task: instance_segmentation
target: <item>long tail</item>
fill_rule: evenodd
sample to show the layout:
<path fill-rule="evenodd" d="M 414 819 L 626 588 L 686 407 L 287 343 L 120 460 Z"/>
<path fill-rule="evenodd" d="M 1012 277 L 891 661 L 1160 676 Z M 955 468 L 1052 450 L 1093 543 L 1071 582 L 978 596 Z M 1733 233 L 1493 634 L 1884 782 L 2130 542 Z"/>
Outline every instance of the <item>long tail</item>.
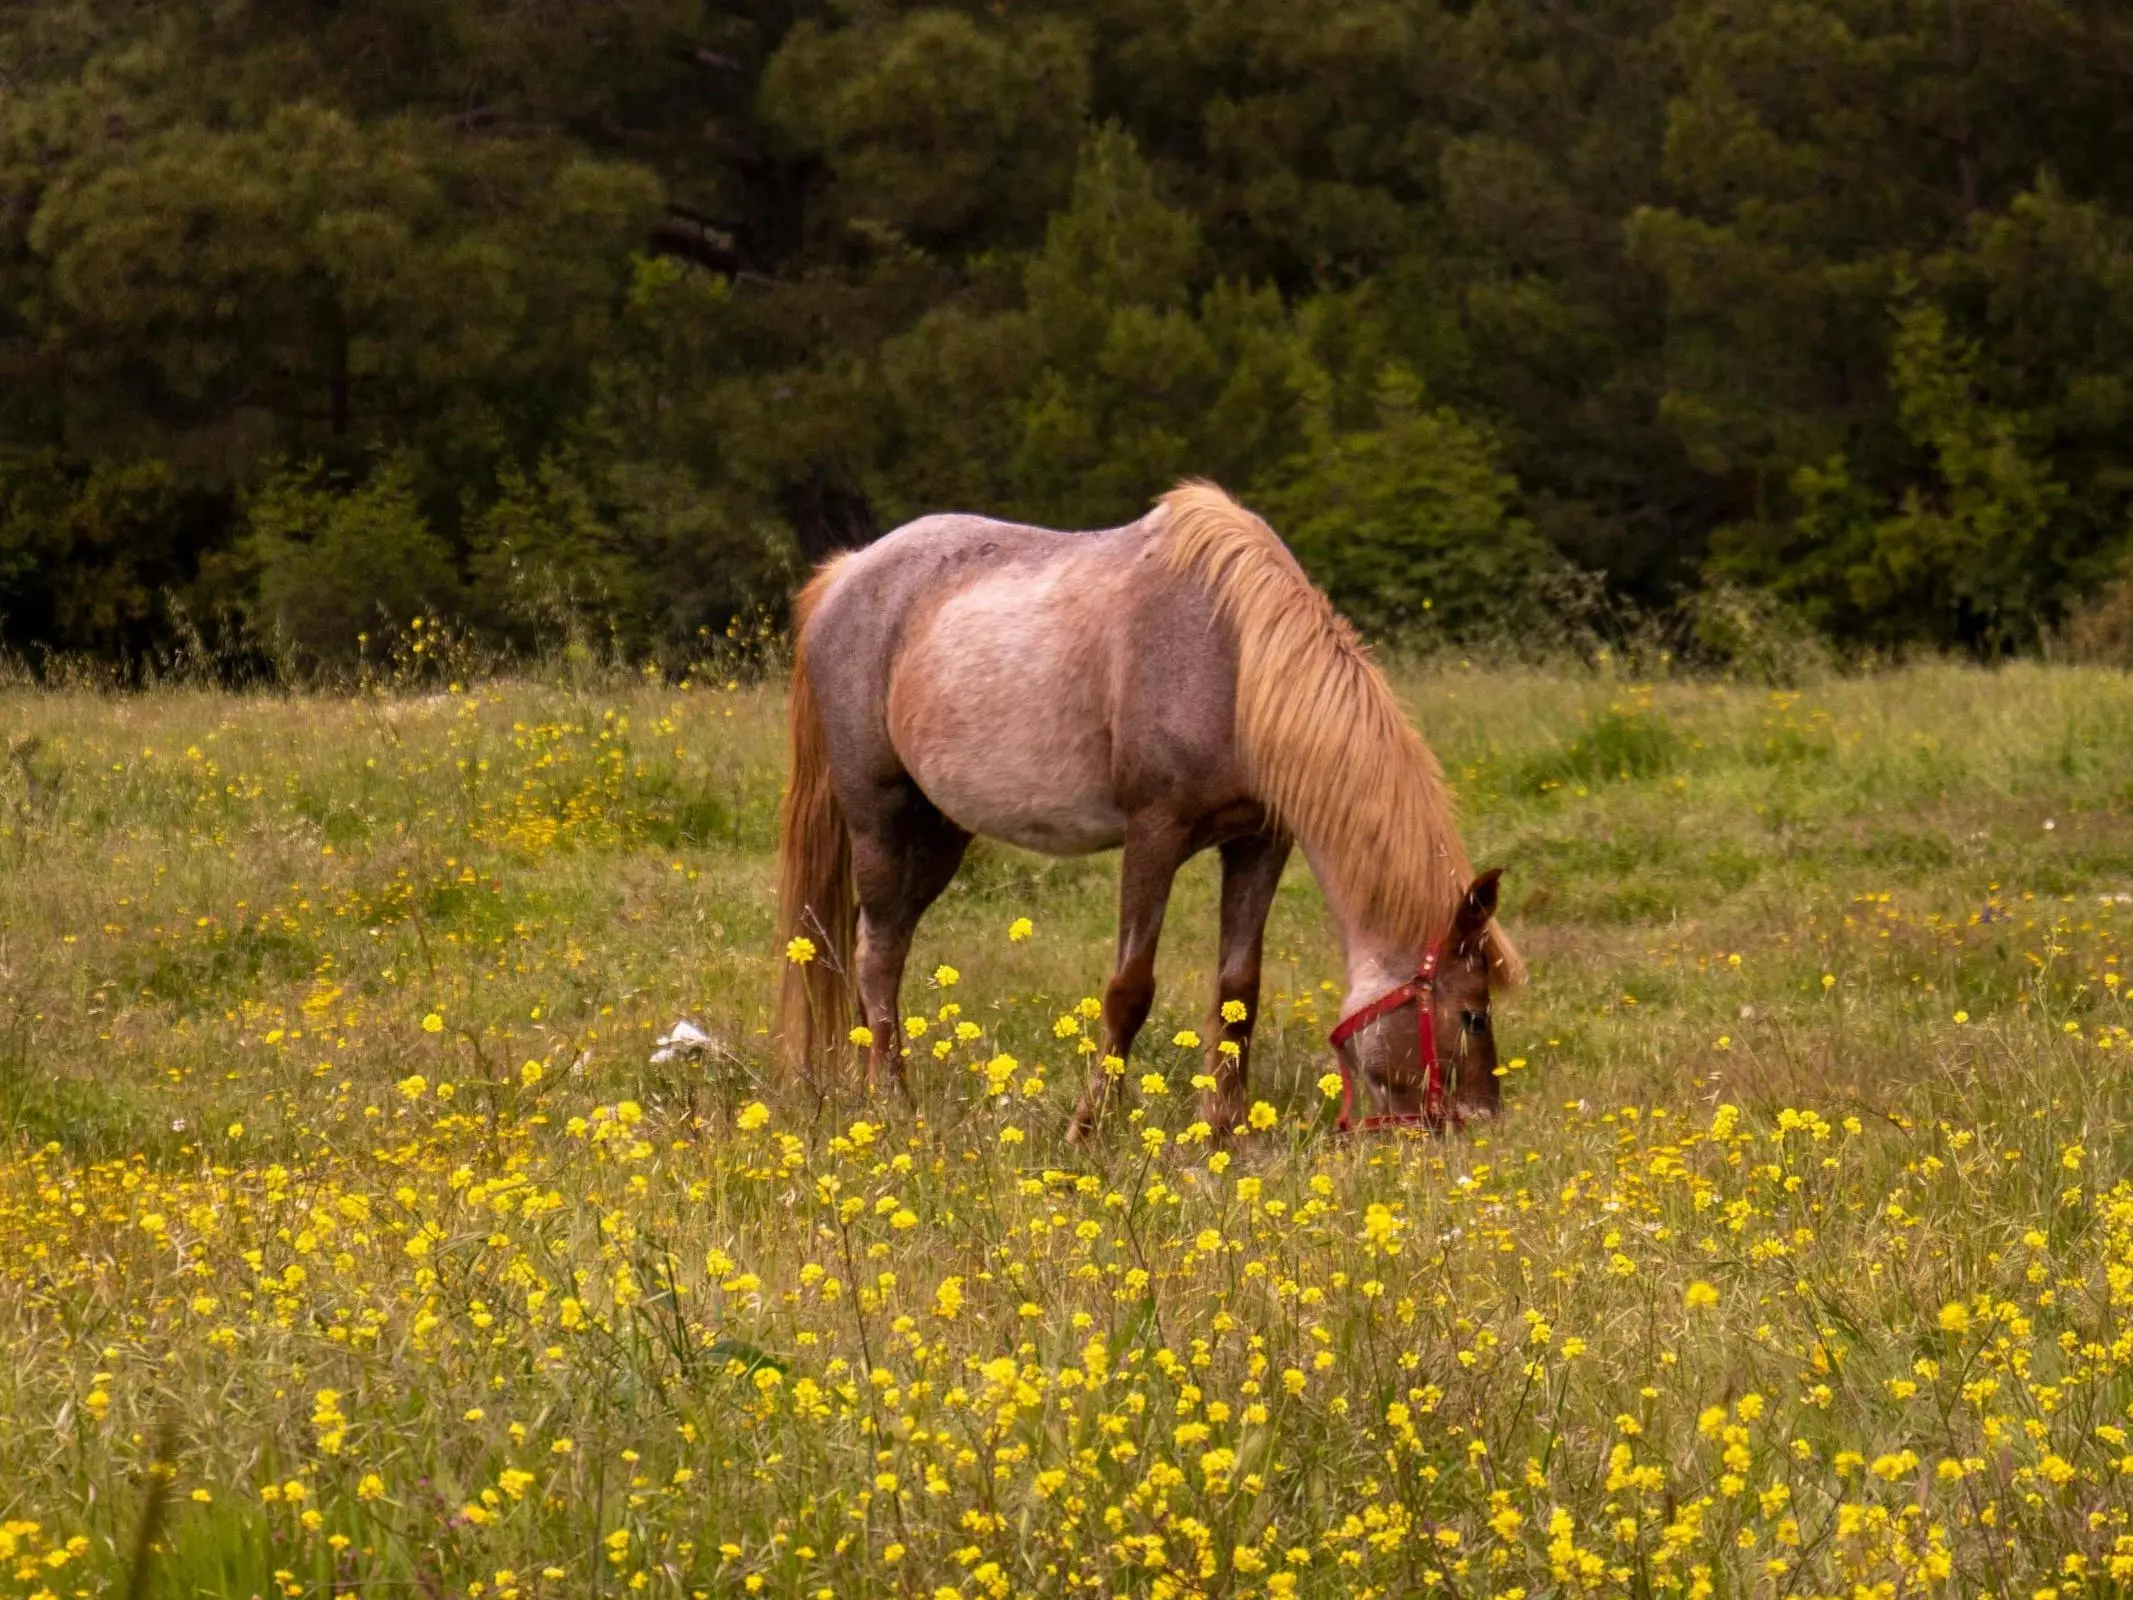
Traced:
<path fill-rule="evenodd" d="M 850 1003 L 847 982 L 855 941 L 856 906 L 847 829 L 830 784 L 827 746 L 804 641 L 805 626 L 836 568 L 834 561 L 821 568 L 795 599 L 793 615 L 794 658 L 788 704 L 790 775 L 780 814 L 778 914 L 775 957 L 782 966 L 776 1034 L 780 1060 L 790 1068 L 805 1070 L 824 1047 L 834 1050 L 849 1028 Z M 787 951 L 795 938 L 813 945 L 813 959 L 793 962 Z"/>

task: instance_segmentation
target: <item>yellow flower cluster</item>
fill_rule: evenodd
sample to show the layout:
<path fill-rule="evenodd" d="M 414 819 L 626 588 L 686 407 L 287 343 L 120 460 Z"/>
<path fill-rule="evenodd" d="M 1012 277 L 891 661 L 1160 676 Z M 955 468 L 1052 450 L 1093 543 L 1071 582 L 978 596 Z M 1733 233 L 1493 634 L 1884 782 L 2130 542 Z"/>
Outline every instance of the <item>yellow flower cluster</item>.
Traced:
<path fill-rule="evenodd" d="M 1700 1130 L 1657 1111 L 1562 1115 L 1603 1138 L 1608 1162 L 1567 1172 L 1533 1147 L 1297 1149 L 1258 1171 L 1149 1156 L 1116 1178 L 985 1155 L 968 1137 L 854 1121 L 826 1139 L 757 1101 L 716 1123 L 636 1103 L 530 1099 L 502 1113 L 452 1109 L 465 1093 L 361 1142 L 329 1137 L 291 1163 L 178 1169 L 33 1151 L 0 1172 L 0 1236 L 30 1418 L 86 1461 L 147 1462 L 174 1426 L 179 1486 L 196 1494 L 173 1537 L 275 1539 L 327 1571 L 377 1572 L 432 1546 L 503 1593 L 568 1592 L 583 1581 L 588 1518 L 610 1571 L 639 1588 L 865 1588 L 888 1566 L 949 1576 L 966 1594 L 1142 1584 L 1151 1592 L 1403 1592 L 1414 1583 L 1696 1593 L 1808 1571 L 1814 1592 L 1944 1582 L 1959 1562 L 2029 1563 L 2038 1549 L 2087 1550 L 2096 1580 L 2133 1572 L 2133 1453 L 2122 1402 L 2133 1363 L 2133 1183 L 2078 1191 L 2043 1228 L 1990 1255 L 1974 1292 L 1880 1338 L 1855 1313 L 1881 1284 L 1912 1295 L 1948 1270 L 1933 1218 L 2012 1192 L 2022 1165 L 1949 1123 L 1895 1145 L 1802 1108 L 1761 1123 L 1726 1106 Z M 43 1593 L 94 1541 L 46 1513 L 5 1525 L 15 1581 Z M 21 1343 L 33 1301 L 125 1333 L 86 1345 Z M 1873 1192 L 1870 1253 L 1824 1246 Z M 1709 1378 L 1755 1387 L 1707 1401 Z"/>

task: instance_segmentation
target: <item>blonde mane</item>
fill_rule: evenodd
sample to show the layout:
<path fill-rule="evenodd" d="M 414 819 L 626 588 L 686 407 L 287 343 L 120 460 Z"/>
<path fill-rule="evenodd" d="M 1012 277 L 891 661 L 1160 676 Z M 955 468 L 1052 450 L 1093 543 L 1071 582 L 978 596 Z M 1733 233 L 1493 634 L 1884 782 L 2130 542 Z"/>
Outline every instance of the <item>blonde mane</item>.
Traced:
<path fill-rule="evenodd" d="M 1439 763 L 1401 713 L 1391 690 L 1356 634 L 1268 526 L 1211 483 L 1187 482 L 1164 496 L 1166 563 L 1205 585 L 1238 642 L 1236 726 L 1243 759 L 1258 796 L 1290 834 L 1312 847 L 1339 897 L 1366 926 L 1420 954 L 1445 934 L 1472 875 Z M 1515 985 L 1523 976 L 1522 962 L 1501 928 L 1490 926 L 1490 957 L 1495 981 Z"/>

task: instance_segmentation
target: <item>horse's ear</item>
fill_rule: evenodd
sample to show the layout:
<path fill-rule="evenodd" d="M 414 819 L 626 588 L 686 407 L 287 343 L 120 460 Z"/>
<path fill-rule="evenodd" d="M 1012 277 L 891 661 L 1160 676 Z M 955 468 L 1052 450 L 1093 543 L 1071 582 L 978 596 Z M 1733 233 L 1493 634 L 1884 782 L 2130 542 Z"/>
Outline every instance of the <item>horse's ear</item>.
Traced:
<path fill-rule="evenodd" d="M 1455 918 L 1449 942 L 1451 950 L 1458 954 L 1470 954 L 1481 950 L 1498 904 L 1498 889 L 1502 868 L 1491 868 L 1478 875 L 1466 890 Z"/>

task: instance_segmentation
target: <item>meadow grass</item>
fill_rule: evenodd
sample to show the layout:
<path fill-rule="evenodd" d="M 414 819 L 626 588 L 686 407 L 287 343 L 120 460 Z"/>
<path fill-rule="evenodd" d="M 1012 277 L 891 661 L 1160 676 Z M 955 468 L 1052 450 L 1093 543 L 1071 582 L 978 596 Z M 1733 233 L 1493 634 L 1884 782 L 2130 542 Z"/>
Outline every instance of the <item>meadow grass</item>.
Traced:
<path fill-rule="evenodd" d="M 767 1070 L 771 856 L 783 750 L 779 687 L 631 682 L 322 698 L 7 692 L 0 838 L 0 1595 L 1138 1595 L 2127 1593 L 2133 1586 L 2133 1106 L 2120 943 L 2133 913 L 2133 680 L 2093 670 L 1933 666 L 1788 690 L 1442 667 L 1404 673 L 1399 688 L 1456 783 L 1474 858 L 1507 866 L 1505 913 L 1535 980 L 1498 1004 L 1508 1117 L 1449 1139 L 1337 1144 L 1322 1086 L 1338 968 L 1317 893 L 1299 864 L 1275 905 L 1252 1089 L 1273 1129 L 1214 1152 L 1190 1091 L 1211 976 L 1213 873 L 1196 863 L 1172 904 L 1157 1013 L 1129 1076 L 1155 1079 L 1089 1150 L 1063 1139 L 1112 940 L 1113 859 L 1055 863 L 983 846 L 923 927 L 906 990 L 919 1108 L 869 1100 L 854 1082 L 780 1083 Z M 654 1065 L 653 1039 L 688 1015 L 715 1044 Z"/>

